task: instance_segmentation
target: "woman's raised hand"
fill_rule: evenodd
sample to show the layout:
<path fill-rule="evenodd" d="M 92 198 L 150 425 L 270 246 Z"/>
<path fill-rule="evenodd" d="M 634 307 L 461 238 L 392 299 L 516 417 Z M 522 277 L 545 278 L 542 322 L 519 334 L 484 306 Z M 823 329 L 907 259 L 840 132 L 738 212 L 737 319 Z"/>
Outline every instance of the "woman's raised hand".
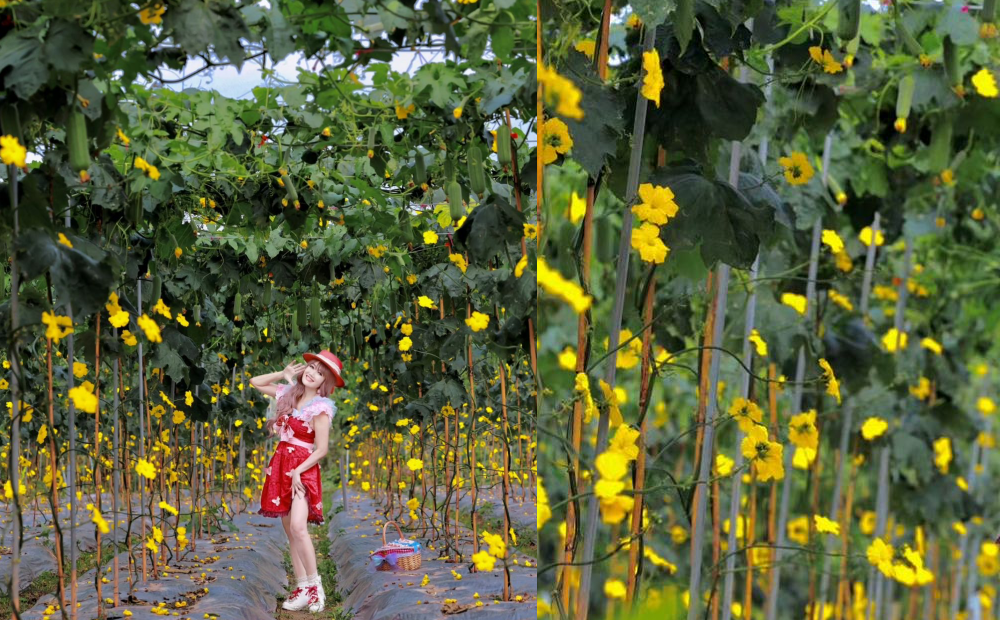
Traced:
<path fill-rule="evenodd" d="M 283 369 L 283 376 L 287 383 L 292 383 L 295 377 L 304 371 L 307 367 L 307 365 L 302 363 L 291 362 Z"/>

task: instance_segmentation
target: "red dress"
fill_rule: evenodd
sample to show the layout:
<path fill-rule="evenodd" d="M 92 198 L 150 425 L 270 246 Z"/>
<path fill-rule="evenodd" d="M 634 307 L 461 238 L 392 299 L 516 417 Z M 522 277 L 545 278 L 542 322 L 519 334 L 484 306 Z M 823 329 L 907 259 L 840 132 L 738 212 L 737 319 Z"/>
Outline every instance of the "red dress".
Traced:
<path fill-rule="evenodd" d="M 278 417 L 275 427 L 280 434 L 280 440 L 265 471 L 264 485 L 261 493 L 259 514 L 268 517 L 279 517 L 289 514 L 292 501 L 292 477 L 286 474 L 306 460 L 314 450 L 301 444 L 314 445 L 314 433 L 311 420 L 317 415 L 326 414 L 332 418 L 336 411 L 336 407 L 332 400 L 326 397 L 316 396 L 304 405 L 301 410 L 294 410 L 292 415 L 285 414 Z M 324 518 L 319 463 L 300 474 L 301 481 L 306 490 L 308 507 L 307 522 L 321 524 Z M 278 385 L 276 400 L 280 398 L 289 385 Z"/>

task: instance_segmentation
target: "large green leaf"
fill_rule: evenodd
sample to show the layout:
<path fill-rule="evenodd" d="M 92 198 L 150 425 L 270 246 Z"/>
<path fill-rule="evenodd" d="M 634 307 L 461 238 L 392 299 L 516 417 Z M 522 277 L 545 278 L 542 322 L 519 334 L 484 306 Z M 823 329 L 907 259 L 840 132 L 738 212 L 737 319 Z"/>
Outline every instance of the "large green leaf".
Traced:
<path fill-rule="evenodd" d="M 677 216 L 669 221 L 662 229 L 668 247 L 681 249 L 700 244 L 700 251 L 706 265 L 710 267 L 719 261 L 741 268 L 749 267 L 756 256 L 761 239 L 769 236 L 773 230 L 774 210 L 770 205 L 763 204 L 756 206 L 727 183 L 708 179 L 691 167 L 658 170 L 649 181 L 655 185 L 668 186 L 673 192 L 679 208 Z"/>
<path fill-rule="evenodd" d="M 488 198 L 477 206 L 467 218 L 463 225 L 455 234 L 455 238 L 461 246 L 467 248 L 472 262 L 482 263 L 490 259 L 503 250 L 506 244 L 519 242 L 523 235 L 524 215 L 511 206 L 505 199 L 496 194 L 491 194 Z"/>
<path fill-rule="evenodd" d="M 38 38 L 38 33 L 31 28 L 5 35 L 0 41 L 0 75 L 4 89 L 11 89 L 22 99 L 30 99 L 49 78 L 49 70 L 44 58 L 43 47 Z"/>
<path fill-rule="evenodd" d="M 618 140 L 624 130 L 624 122 L 622 116 L 623 105 L 614 91 L 600 80 L 590 65 L 586 56 L 572 49 L 567 56 L 566 66 L 560 69 L 582 92 L 580 106 L 585 113 L 581 121 L 563 117 L 574 143 L 571 152 L 573 158 L 589 173 L 592 178 L 596 178 L 610 156 L 614 155 Z"/>

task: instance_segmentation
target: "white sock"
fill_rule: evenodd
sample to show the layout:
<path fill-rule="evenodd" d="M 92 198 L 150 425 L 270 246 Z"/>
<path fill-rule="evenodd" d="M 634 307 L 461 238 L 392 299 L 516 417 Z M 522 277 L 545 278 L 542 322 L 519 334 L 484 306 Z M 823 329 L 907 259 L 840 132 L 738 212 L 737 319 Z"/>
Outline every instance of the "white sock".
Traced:
<path fill-rule="evenodd" d="M 307 577 L 305 578 L 301 578 L 297 579 L 297 587 L 302 588 L 306 588 L 309 584 L 309 578 Z"/>
<path fill-rule="evenodd" d="M 315 574 L 308 576 L 307 579 L 309 585 L 321 585 L 321 579 L 317 572 Z"/>

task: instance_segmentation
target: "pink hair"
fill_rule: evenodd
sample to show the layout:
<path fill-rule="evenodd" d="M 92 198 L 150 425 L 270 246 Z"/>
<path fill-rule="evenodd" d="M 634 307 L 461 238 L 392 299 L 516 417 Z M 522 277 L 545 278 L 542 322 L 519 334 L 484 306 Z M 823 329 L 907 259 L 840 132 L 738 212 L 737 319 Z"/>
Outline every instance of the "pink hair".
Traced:
<path fill-rule="evenodd" d="M 279 417 L 286 414 L 291 415 L 295 405 L 305 392 L 305 387 L 301 380 L 301 374 L 297 376 L 298 381 L 287 389 L 278 400 L 276 406 L 276 417 L 268 420 L 266 424 L 267 433 L 272 433 L 274 425 Z M 336 388 L 336 381 L 333 371 L 321 362 L 314 361 L 308 364 L 323 375 L 323 380 L 317 389 L 317 396 L 326 397 L 333 393 Z"/>

